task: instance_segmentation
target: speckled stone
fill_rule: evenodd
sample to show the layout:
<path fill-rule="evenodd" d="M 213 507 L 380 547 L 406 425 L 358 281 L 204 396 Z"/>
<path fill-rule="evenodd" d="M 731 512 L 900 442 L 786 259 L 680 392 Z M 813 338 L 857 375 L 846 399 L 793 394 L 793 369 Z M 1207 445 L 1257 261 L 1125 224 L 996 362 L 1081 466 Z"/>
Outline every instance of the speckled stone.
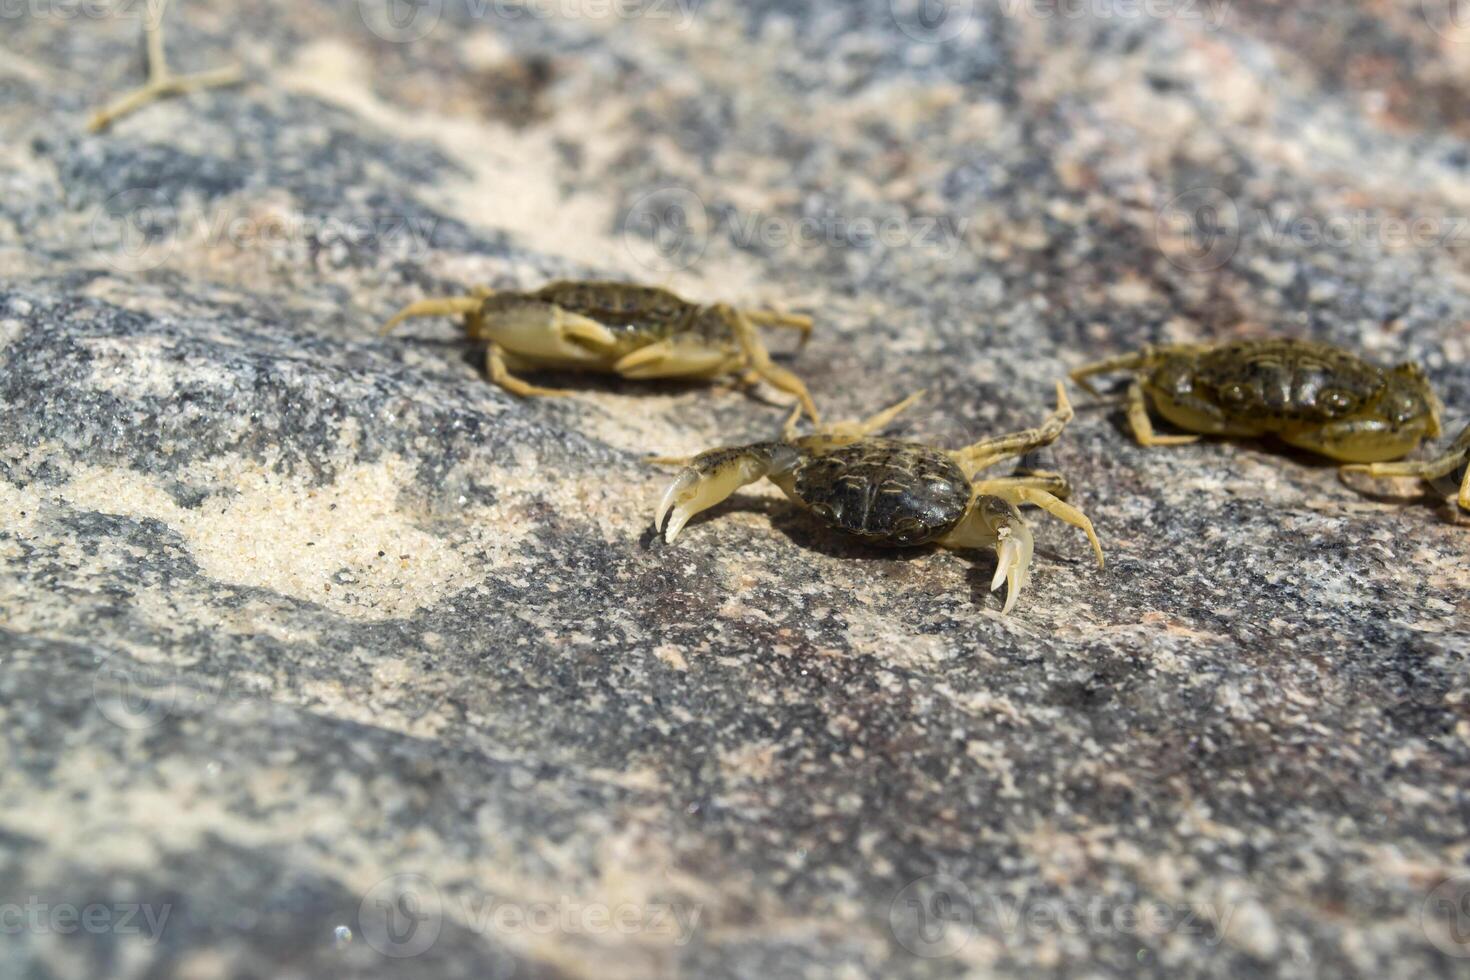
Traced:
<path fill-rule="evenodd" d="M 1470 413 L 1469 38 L 1432 3 L 957 3 L 936 22 L 910 1 L 647 3 L 620 21 L 599 4 L 400 3 L 438 21 L 417 41 L 393 41 L 376 3 L 178 0 L 167 20 L 178 71 L 243 62 L 249 84 L 155 105 L 98 136 L 85 133 L 87 112 L 143 76 L 137 17 L 62 16 L 77 4 L 30 5 L 0 22 L 0 924 L 0 977 L 976 977 L 1470 975 L 1432 890 L 1470 868 L 1470 519 L 1409 483 L 1359 495 L 1327 465 L 1259 443 L 1144 450 L 1130 443 L 1119 406 L 1077 398 L 1078 418 L 1041 462 L 1069 475 L 1109 554 L 1101 573 L 1075 530 L 1038 517 L 1034 580 L 1011 616 L 988 590 L 994 557 L 870 551 L 832 535 L 765 484 L 739 493 L 664 546 L 649 525 L 666 473 L 642 460 L 773 436 L 786 400 L 769 390 L 551 377 L 577 396 L 520 402 L 492 386 L 451 322 L 422 320 L 383 340 L 373 330 L 405 302 L 478 284 L 533 288 L 556 276 L 628 278 L 715 300 L 811 311 L 819 325 L 807 350 L 771 335 L 831 417 L 857 416 L 928 388 L 895 434 L 950 447 L 1041 421 L 1066 370 L 1143 343 L 1286 333 L 1422 364 L 1457 420 Z"/>

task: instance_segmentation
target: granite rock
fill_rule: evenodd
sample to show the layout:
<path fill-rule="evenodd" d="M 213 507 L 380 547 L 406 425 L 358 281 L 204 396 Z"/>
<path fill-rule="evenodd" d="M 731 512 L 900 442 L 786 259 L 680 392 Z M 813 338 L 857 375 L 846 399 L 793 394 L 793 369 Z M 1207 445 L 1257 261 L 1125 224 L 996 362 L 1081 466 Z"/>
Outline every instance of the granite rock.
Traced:
<path fill-rule="evenodd" d="M 767 485 L 741 492 L 665 546 L 649 525 L 665 473 L 642 459 L 768 436 L 785 402 L 764 390 L 562 377 L 576 397 L 522 402 L 490 385 L 451 322 L 423 320 L 384 340 L 373 329 L 402 304 L 429 294 L 593 276 L 667 284 L 691 296 L 811 311 L 819 326 L 808 349 L 783 353 L 834 418 L 864 414 L 923 386 L 930 394 L 899 431 L 946 446 L 1036 422 L 1069 368 L 1147 342 L 1289 333 L 1423 365 L 1457 419 L 1470 410 L 1470 288 L 1465 269 L 1470 39 L 1437 3 L 952 3 L 939 15 L 915 2 L 357 3 L 183 0 L 167 16 L 178 71 L 243 62 L 248 84 L 157 104 L 92 136 L 87 111 L 142 77 L 137 5 L 33 4 L 6 15 L 0 74 L 0 784 L 0 976 L 858 977 L 1467 975 L 1442 899 L 1470 874 L 1465 775 L 1470 764 L 1470 524 L 1442 496 L 1406 483 L 1363 495 L 1319 462 L 1260 443 L 1145 450 L 1130 444 L 1118 405 L 1087 402 L 1045 463 L 1070 475 L 1110 554 L 1100 573 L 1078 533 L 1040 518 L 1034 583 L 1009 616 L 988 588 L 993 556 L 865 551 L 824 531 Z"/>

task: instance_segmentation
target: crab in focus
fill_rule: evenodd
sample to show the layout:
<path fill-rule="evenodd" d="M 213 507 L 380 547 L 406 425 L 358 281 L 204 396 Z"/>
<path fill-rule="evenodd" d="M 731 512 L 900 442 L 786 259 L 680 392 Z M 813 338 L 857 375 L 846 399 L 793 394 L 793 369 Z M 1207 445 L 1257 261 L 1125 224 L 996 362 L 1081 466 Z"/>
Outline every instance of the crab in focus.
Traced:
<path fill-rule="evenodd" d="M 148 80 L 143 86 L 124 95 L 94 114 L 88 125 L 89 131 L 96 132 L 105 129 L 118 119 L 162 98 L 186 93 L 190 91 L 233 85 L 242 81 L 242 74 L 238 65 L 191 75 L 176 75 L 169 69 L 165 55 L 162 22 L 169 0 L 156 0 L 143 11 L 147 50 Z"/>
<path fill-rule="evenodd" d="M 1275 436 L 1287 444 L 1342 463 L 1369 464 L 1402 459 L 1425 439 L 1439 436 L 1441 408 L 1420 367 L 1409 362 L 1387 370 L 1337 347 L 1290 339 L 1254 339 L 1211 345 L 1149 346 L 1138 352 L 1094 363 L 1070 373 L 1072 380 L 1096 396 L 1089 377 L 1127 370 L 1135 374 L 1127 395 L 1127 414 L 1135 439 L 1144 447 L 1193 443 L 1205 435 L 1236 437 Z M 1149 401 L 1160 415 L 1190 435 L 1159 435 L 1154 432 L 1147 408 Z"/>
<path fill-rule="evenodd" d="M 724 303 L 702 304 L 687 301 L 666 289 L 603 281 L 557 281 L 532 291 L 495 291 L 480 287 L 467 296 L 423 300 L 406 307 L 384 325 L 382 335 L 411 317 L 463 315 L 466 334 L 487 344 L 486 369 L 491 381 L 519 396 L 565 396 L 572 392 L 531 385 L 511 372 L 542 369 L 612 373 L 628 379 L 703 379 L 744 372 L 748 380 L 761 379 L 798 399 L 801 408 L 816 422 L 819 413 L 804 383 L 792 372 L 774 363 L 760 338 L 757 326 L 798 329 L 804 346 L 813 326 L 809 317 L 771 312 L 740 310 Z"/>
<path fill-rule="evenodd" d="M 673 542 L 692 517 L 724 500 L 740 487 L 767 476 L 793 500 L 828 526 L 880 547 L 913 547 L 933 542 L 952 549 L 995 548 L 999 560 L 990 589 L 1008 585 L 1004 611 L 1009 613 L 1029 578 L 1034 539 L 1018 508 L 1031 504 L 1086 532 L 1101 568 L 1105 558 L 1091 522 L 1080 510 L 1064 501 L 1070 487 L 1060 474 L 1033 472 L 977 481 L 976 475 L 993 465 L 1055 442 L 1073 415 L 1062 384 L 1057 385 L 1057 408 L 1039 427 L 981 441 L 960 450 L 946 451 L 918 443 L 873 436 L 921 396 L 921 392 L 865 420 L 819 425 L 811 435 L 796 435 L 798 416 L 793 413 L 780 440 L 711 450 L 686 460 L 658 459 L 653 461 L 685 466 L 660 499 L 655 515 L 655 528 L 662 528 L 667 515 L 666 541 Z"/>

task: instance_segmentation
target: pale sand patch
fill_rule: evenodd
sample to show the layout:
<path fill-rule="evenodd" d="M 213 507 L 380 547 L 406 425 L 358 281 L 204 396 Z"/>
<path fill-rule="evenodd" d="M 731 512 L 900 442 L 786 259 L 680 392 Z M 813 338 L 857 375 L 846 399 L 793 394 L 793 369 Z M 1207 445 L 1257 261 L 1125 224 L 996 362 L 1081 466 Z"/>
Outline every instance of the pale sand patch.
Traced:
<path fill-rule="evenodd" d="M 447 539 L 421 529 L 399 503 L 399 489 L 412 483 L 412 467 L 404 460 L 391 457 L 379 462 L 348 467 L 329 486 L 313 487 L 248 460 L 236 460 L 233 481 L 237 496 L 210 500 L 198 509 L 179 508 L 154 478 L 128 469 L 86 467 L 52 496 L 78 508 L 162 521 L 184 538 L 191 555 L 209 578 L 230 584 L 260 588 L 316 603 L 346 616 L 373 620 L 404 616 L 482 581 L 492 570 L 507 563 L 525 529 L 500 513 L 501 507 L 475 508 Z"/>
<path fill-rule="evenodd" d="M 671 916 L 642 916 L 634 933 L 584 922 L 579 912 L 589 907 L 649 909 L 672 902 L 690 910 L 699 908 L 705 928 L 717 921 L 727 900 L 744 907 L 758 900 L 741 884 L 713 889 L 680 871 L 666 830 L 630 824 L 631 814 L 590 811 L 581 818 L 587 834 L 603 842 L 591 856 L 576 847 L 544 842 L 532 857 L 546 870 L 532 878 L 525 870 L 528 855 L 504 842 L 514 840 L 495 806 L 480 807 L 473 822 L 481 843 L 469 860 L 427 826 L 385 841 L 369 833 L 406 801 L 378 782 L 347 770 L 338 771 L 327 790 L 314 794 L 307 789 L 314 777 L 300 754 L 279 755 L 274 764 L 237 776 L 247 809 L 219 790 L 216 776 L 197 758 L 160 760 L 147 784 L 121 784 L 115 755 L 85 746 L 65 755 L 42 784 L 25 771 L 0 772 L 0 802 L 27 801 L 25 806 L 5 805 L 0 827 L 48 840 L 37 873 L 63 874 L 65 865 L 48 866 L 50 855 L 85 852 L 102 867 L 149 872 L 173 853 L 201 849 L 220 839 L 236 847 L 295 851 L 301 847 L 301 826 L 337 845 L 320 856 L 322 873 L 338 879 L 356 896 L 371 897 L 385 879 L 410 869 L 435 885 L 434 901 L 447 920 L 537 961 L 554 964 L 569 976 L 611 978 L 663 975 L 681 931 Z M 511 896 L 522 909 L 543 906 L 574 913 L 568 933 L 549 933 L 493 917 L 498 896 Z M 170 815 L 166 845 L 138 828 L 155 826 L 160 812 Z M 636 950 L 641 968 L 623 969 L 608 953 L 626 954 Z M 0 723 L 7 720 L 6 708 L 0 705 Z"/>
<path fill-rule="evenodd" d="M 471 115 L 447 115 L 407 109 L 378 98 L 372 90 L 373 64 L 361 51 L 339 40 L 325 39 L 304 47 L 275 77 L 283 87 L 343 108 L 367 123 L 400 138 L 428 140 L 467 171 L 469 176 L 418 189 L 423 202 L 472 226 L 504 230 L 534 249 L 636 281 L 675 289 L 695 301 L 727 300 L 757 306 L 769 291 L 758 263 L 741 253 L 724 255 L 717 268 L 707 261 L 698 262 L 698 272 L 647 266 L 616 230 L 620 203 L 614 196 L 565 191 L 552 163 L 558 158 L 557 141 L 568 135 L 598 134 L 599 139 L 578 141 L 590 155 L 584 165 L 594 171 L 610 166 L 638 136 L 628 120 L 631 108 L 618 100 L 591 99 L 561 107 L 554 126 L 521 131 Z M 700 175 L 692 171 L 669 186 L 692 191 L 699 186 Z M 683 156 L 670 146 L 663 162 L 671 169 L 684 162 Z"/>
<path fill-rule="evenodd" d="M 165 338 L 156 336 L 129 337 L 97 337 L 84 339 L 80 345 L 92 354 L 90 385 L 98 390 L 137 397 L 142 396 L 168 397 L 192 384 L 227 379 L 227 372 L 218 365 L 169 357 L 172 344 Z"/>

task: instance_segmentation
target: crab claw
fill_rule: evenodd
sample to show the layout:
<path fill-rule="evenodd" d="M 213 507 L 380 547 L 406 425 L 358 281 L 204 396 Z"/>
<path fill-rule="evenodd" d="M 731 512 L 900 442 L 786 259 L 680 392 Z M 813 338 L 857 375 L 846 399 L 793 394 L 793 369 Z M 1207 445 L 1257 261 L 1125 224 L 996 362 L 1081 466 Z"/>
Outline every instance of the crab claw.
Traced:
<path fill-rule="evenodd" d="M 655 527 L 662 527 L 665 516 L 669 519 L 664 534 L 666 542 L 672 543 L 691 518 L 725 500 L 738 489 L 767 475 L 778 458 L 783 460 L 795 453 L 791 448 L 770 444 L 718 449 L 697 455 L 679 474 L 662 495 L 655 513 Z"/>
<path fill-rule="evenodd" d="M 1002 611 L 1007 614 L 1012 610 L 1021 592 L 1029 582 L 1029 571 L 1034 549 L 1034 540 L 1030 529 L 1019 519 L 998 529 L 999 540 L 996 545 L 998 559 L 996 572 L 991 583 L 991 591 L 997 591 L 1003 583 L 1007 586 L 1006 600 Z"/>
<path fill-rule="evenodd" d="M 1001 496 L 981 494 L 974 502 L 969 516 L 958 537 L 952 536 L 944 542 L 957 547 L 993 547 L 997 556 L 997 565 L 991 584 L 991 591 L 998 591 L 1004 583 L 1008 589 L 1002 613 L 1009 613 L 1029 581 L 1030 568 L 1034 551 L 1034 537 L 1015 503 Z"/>
<path fill-rule="evenodd" d="M 656 510 L 654 523 L 656 531 L 663 529 L 665 518 L 678 500 L 699 482 L 699 473 L 692 468 L 685 468 L 668 487 L 661 498 Z M 672 542 L 693 514 L 681 507 L 675 514 L 665 533 L 666 540 Z"/>

